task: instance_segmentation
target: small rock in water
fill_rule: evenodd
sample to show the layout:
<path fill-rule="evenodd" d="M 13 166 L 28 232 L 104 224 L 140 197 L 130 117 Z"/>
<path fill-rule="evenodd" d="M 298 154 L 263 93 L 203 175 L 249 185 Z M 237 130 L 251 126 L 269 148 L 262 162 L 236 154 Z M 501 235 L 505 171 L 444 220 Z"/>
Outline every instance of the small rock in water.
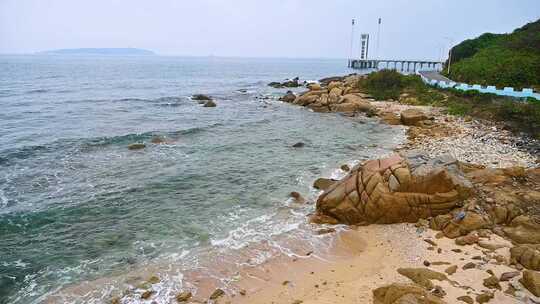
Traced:
<path fill-rule="evenodd" d="M 297 203 L 302 204 L 306 203 L 306 201 L 299 192 L 294 191 L 290 193 L 290 195 L 294 200 Z"/>
<path fill-rule="evenodd" d="M 213 300 L 214 300 L 224 295 L 226 293 L 223 290 L 218 288 L 219 289 L 217 289 L 210 295 L 210 299 Z"/>
<path fill-rule="evenodd" d="M 192 97 L 193 100 L 202 101 L 211 101 L 212 99 L 212 98 L 206 95 L 202 94 L 194 94 Z"/>
<path fill-rule="evenodd" d="M 204 107 L 215 107 L 217 106 L 216 103 L 211 100 L 210 100 L 206 102 L 205 102 L 203 106 Z"/>
<path fill-rule="evenodd" d="M 295 144 L 291 147 L 297 148 L 301 148 L 305 146 L 306 145 L 302 142 L 299 142 Z"/>
<path fill-rule="evenodd" d="M 135 143 L 128 145 L 128 149 L 131 150 L 138 150 L 143 149 L 147 146 L 143 143 Z"/>
<path fill-rule="evenodd" d="M 455 274 L 458 268 L 458 266 L 456 265 L 455 265 L 448 267 L 445 271 L 448 275 L 452 275 Z"/>
<path fill-rule="evenodd" d="M 165 139 L 163 137 L 159 136 L 154 136 L 151 140 L 152 143 L 155 144 L 160 144 L 165 143 Z"/>
<path fill-rule="evenodd" d="M 350 171 L 350 167 L 346 164 L 345 164 L 341 166 L 341 170 L 345 171 L 346 172 Z"/>
<path fill-rule="evenodd" d="M 476 301 L 480 304 L 486 303 L 490 301 L 490 300 L 494 298 L 494 294 L 491 292 L 484 292 L 476 297 Z"/>
<path fill-rule="evenodd" d="M 189 300 L 192 296 L 192 293 L 188 291 L 185 291 L 180 293 L 176 296 L 176 300 L 179 302 L 185 302 Z"/>

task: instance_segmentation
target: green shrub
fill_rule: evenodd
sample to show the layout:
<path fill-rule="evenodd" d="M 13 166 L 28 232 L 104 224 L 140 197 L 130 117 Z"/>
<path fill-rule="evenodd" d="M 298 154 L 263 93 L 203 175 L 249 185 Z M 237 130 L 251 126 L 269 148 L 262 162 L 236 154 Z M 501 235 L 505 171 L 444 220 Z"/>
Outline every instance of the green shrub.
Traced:
<path fill-rule="evenodd" d="M 393 70 L 381 70 L 381 71 L 372 73 L 364 80 L 362 85 L 367 89 L 368 93 L 372 95 L 375 99 L 379 100 L 392 99 L 399 99 L 400 93 L 404 86 L 404 76 L 397 72 Z"/>

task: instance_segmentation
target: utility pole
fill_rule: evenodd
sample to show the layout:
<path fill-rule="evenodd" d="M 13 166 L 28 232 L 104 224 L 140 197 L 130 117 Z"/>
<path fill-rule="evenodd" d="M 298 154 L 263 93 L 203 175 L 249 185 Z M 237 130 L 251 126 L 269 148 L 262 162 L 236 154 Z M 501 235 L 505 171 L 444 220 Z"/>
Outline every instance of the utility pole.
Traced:
<path fill-rule="evenodd" d="M 453 39 L 449 37 L 445 37 L 449 42 L 449 54 L 448 65 L 447 72 L 449 76 L 450 74 L 450 70 L 452 59 L 452 52 L 453 46 L 452 48 L 453 40 Z"/>
<path fill-rule="evenodd" d="M 350 45 L 349 62 L 349 67 L 352 67 L 353 53 L 354 39 L 354 35 L 355 19 L 352 19 L 351 37 Z"/>
<path fill-rule="evenodd" d="M 376 55 L 376 59 L 379 59 L 379 54 L 380 38 L 380 34 L 381 28 L 382 18 L 379 18 L 378 21 L 378 25 L 377 40 Z"/>

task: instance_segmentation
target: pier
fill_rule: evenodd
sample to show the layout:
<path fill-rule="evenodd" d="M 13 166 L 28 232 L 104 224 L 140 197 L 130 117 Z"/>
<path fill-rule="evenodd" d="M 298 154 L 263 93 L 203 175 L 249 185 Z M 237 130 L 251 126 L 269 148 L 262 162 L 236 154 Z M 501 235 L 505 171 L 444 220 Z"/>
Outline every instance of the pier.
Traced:
<path fill-rule="evenodd" d="M 349 67 L 355 69 L 388 69 L 399 70 L 403 72 L 415 72 L 426 69 L 431 70 L 439 71 L 443 69 L 444 62 L 435 61 L 427 60 L 394 60 L 372 59 L 354 59 L 349 61 Z"/>

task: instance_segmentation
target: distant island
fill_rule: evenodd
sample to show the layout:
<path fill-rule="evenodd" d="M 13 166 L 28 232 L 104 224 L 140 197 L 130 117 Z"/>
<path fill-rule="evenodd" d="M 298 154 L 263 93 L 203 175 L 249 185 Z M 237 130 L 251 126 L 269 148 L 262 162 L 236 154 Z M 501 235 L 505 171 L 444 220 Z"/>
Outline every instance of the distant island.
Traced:
<path fill-rule="evenodd" d="M 133 48 L 78 48 L 74 49 L 63 49 L 44 51 L 36 54 L 55 55 L 96 55 L 119 56 L 134 56 L 132 55 L 142 56 L 157 55 L 152 51 L 143 49 Z"/>

